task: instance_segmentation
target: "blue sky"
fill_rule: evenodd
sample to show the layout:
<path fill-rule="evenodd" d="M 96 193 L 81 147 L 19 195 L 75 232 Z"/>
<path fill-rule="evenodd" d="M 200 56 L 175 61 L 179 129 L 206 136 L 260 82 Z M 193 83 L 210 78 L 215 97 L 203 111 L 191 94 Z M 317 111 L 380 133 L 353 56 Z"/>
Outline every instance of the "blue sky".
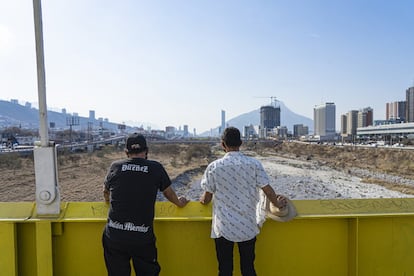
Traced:
<path fill-rule="evenodd" d="M 275 97 L 296 113 L 313 118 L 313 106 L 332 101 L 336 104 L 337 130 L 340 114 L 370 106 L 374 109 L 374 119 L 385 119 L 385 102 L 405 100 L 405 90 L 414 84 L 414 16 L 414 1 L 329 0 L 319 1 L 308 0 L 288 1 L 267 0 L 247 1 L 189 1 L 167 0 L 154 1 L 126 0 L 119 1 L 95 0 L 76 0 L 66 1 L 42 0 L 47 94 L 47 108 L 66 108 L 68 112 L 87 117 L 90 109 L 96 110 L 96 117 L 108 118 L 112 122 L 148 122 L 160 128 L 186 125 L 200 133 L 220 125 L 221 111 L 225 109 L 227 120 L 270 103 L 270 96 Z M 0 1 L 0 99 L 38 102 L 32 0 Z"/>

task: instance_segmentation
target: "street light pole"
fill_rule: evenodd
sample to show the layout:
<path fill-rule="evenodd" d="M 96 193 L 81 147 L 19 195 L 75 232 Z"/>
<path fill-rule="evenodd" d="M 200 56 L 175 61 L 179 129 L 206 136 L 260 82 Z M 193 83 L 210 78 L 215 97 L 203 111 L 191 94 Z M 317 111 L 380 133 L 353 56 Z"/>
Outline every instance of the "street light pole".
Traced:
<path fill-rule="evenodd" d="M 36 49 L 37 73 L 38 94 L 39 104 L 39 134 L 41 139 L 40 143 L 40 147 L 34 147 L 34 154 L 35 177 L 36 185 L 36 200 L 37 214 L 41 216 L 60 215 L 60 196 L 58 184 L 57 161 L 57 156 L 56 147 L 49 144 L 47 118 L 45 70 L 44 57 L 43 36 L 42 23 L 41 0 L 33 0 L 34 21 Z"/>
<path fill-rule="evenodd" d="M 44 58 L 43 35 L 42 19 L 41 6 L 41 0 L 33 0 L 34 18 L 35 33 L 36 49 L 37 73 L 38 96 L 39 106 L 40 125 L 39 132 L 41 140 L 41 147 L 48 147 L 49 143 L 47 121 L 46 91 L 45 70 Z"/>

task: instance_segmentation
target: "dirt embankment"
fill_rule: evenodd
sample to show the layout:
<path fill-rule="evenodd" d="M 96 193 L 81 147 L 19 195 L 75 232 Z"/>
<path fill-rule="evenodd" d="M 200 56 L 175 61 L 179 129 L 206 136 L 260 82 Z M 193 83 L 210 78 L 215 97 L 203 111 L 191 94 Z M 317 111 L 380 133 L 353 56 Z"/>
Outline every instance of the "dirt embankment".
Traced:
<path fill-rule="evenodd" d="M 91 153 L 70 153 L 66 152 L 58 153 L 58 175 L 61 198 L 62 201 L 103 201 L 102 188 L 104 178 L 111 163 L 116 160 L 126 157 L 122 149 L 115 148 L 111 146 L 107 146 L 101 150 Z M 149 158 L 158 161 L 164 165 L 172 180 L 176 182 L 183 183 L 190 180 L 187 172 L 191 172 L 190 176 L 193 175 L 201 174 L 207 165 L 214 157 L 211 151 L 211 145 L 207 144 L 160 144 L 150 144 Z M 25 157 L 21 157 L 16 154 L 11 155 L 0 155 L 0 202 L 21 201 L 35 201 L 35 177 L 33 160 L 33 156 Z"/>
<path fill-rule="evenodd" d="M 347 146 L 320 145 L 316 144 L 311 144 L 292 142 L 285 142 L 274 147 L 275 152 L 279 154 L 296 158 L 303 158 L 309 160 L 316 160 L 333 168 L 340 169 L 345 169 L 355 167 L 383 173 L 392 174 L 414 179 L 414 150 L 407 150 L 400 148 L 379 148 L 369 147 Z"/>

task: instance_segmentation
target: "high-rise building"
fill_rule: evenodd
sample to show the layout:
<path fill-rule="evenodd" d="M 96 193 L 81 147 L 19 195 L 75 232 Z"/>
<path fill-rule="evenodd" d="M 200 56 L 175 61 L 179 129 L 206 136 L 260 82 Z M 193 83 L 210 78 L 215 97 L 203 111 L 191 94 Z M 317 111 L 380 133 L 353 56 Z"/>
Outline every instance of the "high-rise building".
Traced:
<path fill-rule="evenodd" d="M 352 135 L 356 135 L 358 126 L 358 117 L 359 111 L 355 110 L 352 110 L 347 113 L 347 134 L 348 136 Z"/>
<path fill-rule="evenodd" d="M 370 107 L 366 107 L 358 112 L 358 123 L 357 127 L 363 127 L 372 126 L 373 124 L 373 109 Z"/>
<path fill-rule="evenodd" d="M 358 110 L 357 119 L 357 127 L 365 127 L 366 125 L 367 116 L 366 116 L 367 114 L 363 112 L 360 110 L 359 112 Z"/>
<path fill-rule="evenodd" d="M 260 123 L 261 129 L 268 131 L 269 131 L 276 127 L 280 126 L 280 107 L 277 107 L 269 105 L 270 106 L 262 106 L 260 109 Z"/>
<path fill-rule="evenodd" d="M 347 116 L 346 114 L 342 114 L 341 117 L 341 124 L 340 133 L 342 136 L 346 136 L 347 132 Z"/>
<path fill-rule="evenodd" d="M 220 135 L 223 134 L 223 133 L 225 129 L 225 112 L 223 109 L 221 112 L 221 123 L 220 132 L 219 130 Z"/>
<path fill-rule="evenodd" d="M 89 110 L 89 120 L 95 120 L 95 111 L 93 110 Z"/>
<path fill-rule="evenodd" d="M 406 122 L 414 122 L 414 87 L 411 87 L 406 90 L 406 118 L 405 116 Z"/>
<path fill-rule="evenodd" d="M 398 101 L 394 102 L 386 103 L 386 120 L 391 121 L 397 120 L 401 121 L 405 121 L 406 115 L 406 101 Z"/>
<path fill-rule="evenodd" d="M 336 107 L 334 103 L 330 102 L 327 102 L 327 103 L 316 106 L 315 105 L 314 112 L 314 134 L 322 137 L 323 136 L 335 136 L 336 132 L 335 127 L 336 116 L 335 115 L 336 111 Z"/>

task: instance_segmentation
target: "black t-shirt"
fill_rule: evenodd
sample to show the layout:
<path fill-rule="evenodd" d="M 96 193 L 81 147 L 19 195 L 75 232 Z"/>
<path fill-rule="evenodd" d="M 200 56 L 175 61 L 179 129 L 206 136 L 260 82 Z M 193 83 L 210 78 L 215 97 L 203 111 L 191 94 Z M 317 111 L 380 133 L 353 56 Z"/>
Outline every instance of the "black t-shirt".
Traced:
<path fill-rule="evenodd" d="M 155 240 L 153 229 L 154 207 L 158 190 L 162 191 L 171 185 L 171 181 L 163 166 L 159 162 L 138 158 L 134 158 L 116 161 L 112 163 L 105 180 L 105 186 L 110 192 L 110 206 L 108 220 L 105 229 L 105 233 L 110 240 L 139 244 L 144 244 L 149 243 Z"/>

